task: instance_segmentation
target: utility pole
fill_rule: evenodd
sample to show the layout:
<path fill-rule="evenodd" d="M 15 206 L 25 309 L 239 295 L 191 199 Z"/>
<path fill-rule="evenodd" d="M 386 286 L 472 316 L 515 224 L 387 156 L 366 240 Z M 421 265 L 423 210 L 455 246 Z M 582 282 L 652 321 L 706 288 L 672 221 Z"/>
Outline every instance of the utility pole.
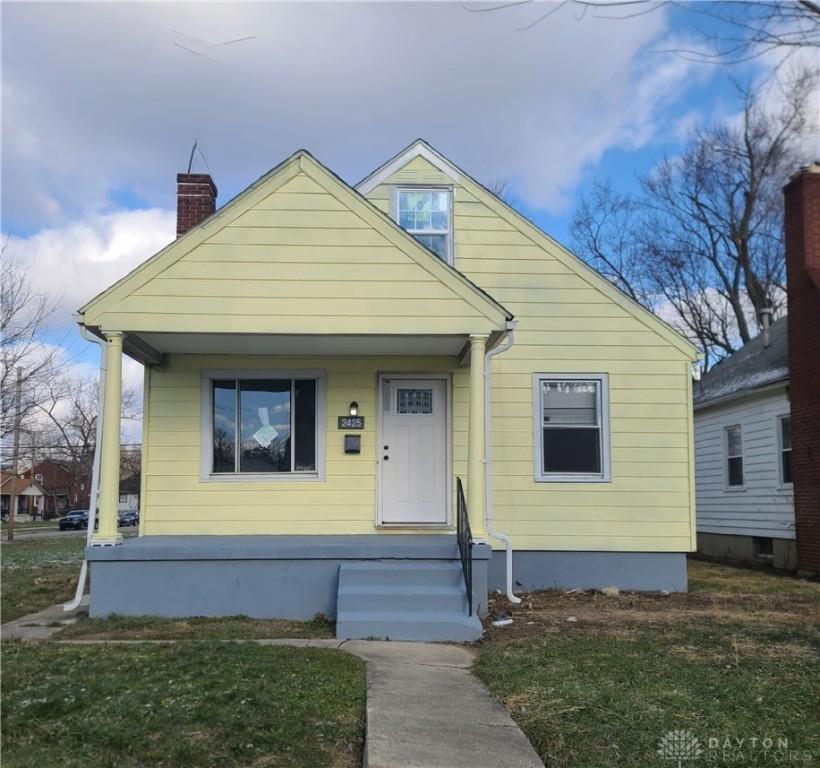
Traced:
<path fill-rule="evenodd" d="M 20 439 L 21 414 L 22 375 L 23 371 L 22 367 L 17 367 L 15 412 L 14 433 L 12 475 L 12 487 L 10 495 L 9 508 L 9 515 L 7 533 L 7 541 L 13 541 L 14 537 L 14 527 L 18 501 L 17 488 Z"/>

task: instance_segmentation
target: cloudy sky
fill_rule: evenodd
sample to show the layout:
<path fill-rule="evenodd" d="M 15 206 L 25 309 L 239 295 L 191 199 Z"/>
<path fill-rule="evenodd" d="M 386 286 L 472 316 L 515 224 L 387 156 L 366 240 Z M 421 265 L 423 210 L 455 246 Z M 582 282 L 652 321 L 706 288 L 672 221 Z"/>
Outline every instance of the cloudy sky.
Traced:
<path fill-rule="evenodd" d="M 567 6 L 531 27 L 551 6 L 541 2 L 490 12 L 469 12 L 479 4 L 420 3 L 94 4 L 3 3 L 2 8 L 2 226 L 13 256 L 25 264 L 37 286 L 59 300 L 59 340 L 80 363 L 97 359 L 71 329 L 71 312 L 173 238 L 175 173 L 185 168 L 194 139 L 203 150 L 194 167 L 213 173 L 223 203 L 299 147 L 307 149 L 349 182 L 354 182 L 420 135 L 483 182 L 506 179 L 521 208 L 558 239 L 565 240 L 575 200 L 596 176 L 606 176 L 625 191 L 665 153 L 675 153 L 691 127 L 728 117 L 738 108 L 728 77 L 759 78 L 765 61 L 730 71 L 684 60 L 667 49 L 702 45 L 685 13 L 669 8 L 617 21 Z M 136 364 L 127 369 L 134 382 L 141 375 Z"/>

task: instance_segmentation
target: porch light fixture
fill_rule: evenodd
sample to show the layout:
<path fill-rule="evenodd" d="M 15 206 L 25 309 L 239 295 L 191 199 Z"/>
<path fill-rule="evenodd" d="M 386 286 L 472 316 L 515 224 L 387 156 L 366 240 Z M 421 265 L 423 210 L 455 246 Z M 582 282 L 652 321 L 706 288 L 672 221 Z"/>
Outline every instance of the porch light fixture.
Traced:
<path fill-rule="evenodd" d="M 349 415 L 352 416 L 357 416 L 358 412 L 358 404 L 356 401 L 352 401 L 349 406 Z"/>

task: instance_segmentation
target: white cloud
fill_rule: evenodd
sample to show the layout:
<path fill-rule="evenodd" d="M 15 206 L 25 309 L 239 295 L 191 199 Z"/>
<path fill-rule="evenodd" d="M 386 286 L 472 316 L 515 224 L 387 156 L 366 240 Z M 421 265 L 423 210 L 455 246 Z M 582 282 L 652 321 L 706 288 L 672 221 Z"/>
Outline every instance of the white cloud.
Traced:
<path fill-rule="evenodd" d="M 69 4 L 15 4 L 4 8 L 4 161 L 5 213 L 14 221 L 36 226 L 85 216 L 107 206 L 111 196 L 130 189 L 153 205 L 171 206 L 174 172 L 184 168 L 193 139 L 198 138 L 219 186 L 234 193 L 299 147 L 306 147 L 350 181 L 355 181 L 415 137 L 423 136 L 481 179 L 510 178 L 518 181 L 520 194 L 530 206 L 560 209 L 584 168 L 612 146 L 638 147 L 651 139 L 662 120 L 658 110 L 692 84 L 690 63 L 646 52 L 667 30 L 663 11 L 626 20 L 578 19 L 568 7 L 525 33 L 516 29 L 531 20 L 535 7 L 527 6 L 490 13 L 469 13 L 456 3 L 222 4 L 91 4 L 80 6 Z M 171 30 L 213 42 L 253 35 L 255 39 L 194 55 L 173 44 L 179 43 L 202 49 Z"/>
<path fill-rule="evenodd" d="M 55 324 L 70 325 L 73 313 L 92 298 L 170 242 L 175 236 L 175 213 L 160 208 L 91 215 L 82 221 L 44 230 L 25 238 L 10 237 L 8 252 L 25 270 L 35 290 L 52 298 L 57 304 Z"/>

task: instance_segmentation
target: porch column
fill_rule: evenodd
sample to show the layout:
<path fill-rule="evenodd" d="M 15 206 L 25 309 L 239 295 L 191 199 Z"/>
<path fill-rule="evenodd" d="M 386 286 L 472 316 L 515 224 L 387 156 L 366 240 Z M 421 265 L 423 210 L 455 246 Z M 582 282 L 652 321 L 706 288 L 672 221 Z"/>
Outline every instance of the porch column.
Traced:
<path fill-rule="evenodd" d="M 118 513 L 120 458 L 120 432 L 122 373 L 122 356 L 123 334 L 119 332 L 105 333 L 107 341 L 106 356 L 106 377 L 105 381 L 99 487 L 99 526 L 92 536 L 91 544 L 98 546 L 112 545 L 121 543 L 121 536 L 118 532 Z"/>
<path fill-rule="evenodd" d="M 471 352 L 470 363 L 469 437 L 468 450 L 468 484 L 467 503 L 471 528 L 474 538 L 482 538 L 486 536 L 485 504 L 485 476 L 484 453 L 485 430 L 484 365 L 487 334 L 471 334 L 470 339 Z"/>

